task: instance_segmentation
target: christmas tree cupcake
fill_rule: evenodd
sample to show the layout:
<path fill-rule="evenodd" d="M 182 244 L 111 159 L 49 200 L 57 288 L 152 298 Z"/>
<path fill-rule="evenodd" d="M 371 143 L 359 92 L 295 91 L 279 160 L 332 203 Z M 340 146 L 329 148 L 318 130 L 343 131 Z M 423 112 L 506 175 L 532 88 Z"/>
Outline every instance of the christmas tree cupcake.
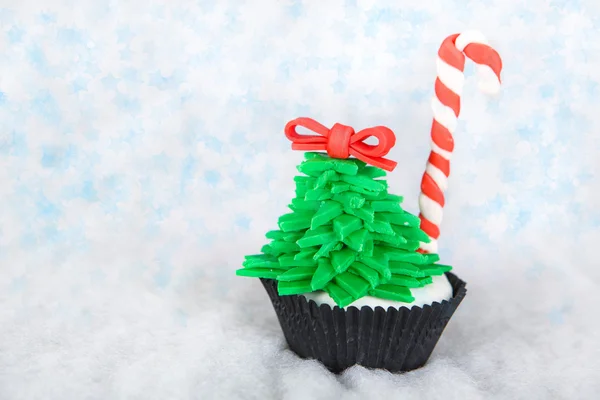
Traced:
<path fill-rule="evenodd" d="M 452 266 L 441 263 L 436 251 L 451 153 L 453 149 L 452 134 L 459 112 L 465 55 L 484 68 L 493 71 L 494 83 L 486 88 L 498 89 L 501 63 L 498 53 L 487 45 L 481 34 L 470 32 L 448 37 L 441 46 L 438 55 L 438 76 L 433 104 L 432 149 L 423 178 L 419 201 L 421 212 L 418 217 L 402 209 L 402 197 L 388 192 L 387 173 L 396 167 L 396 162 L 384 158 L 395 143 L 395 136 L 390 129 L 380 126 L 355 132 L 348 126 L 336 124 L 330 129 L 311 119 L 299 118 L 288 123 L 284 131 L 294 150 L 306 150 L 305 159 L 298 167 L 295 195 L 289 206 L 291 212 L 279 217 L 278 228 L 265 234 L 269 241 L 258 254 L 247 256 L 236 275 L 260 278 L 271 300 L 289 347 L 301 357 L 317 359 L 335 373 L 356 364 L 398 372 L 415 369 L 425 364 L 449 320 L 466 294 L 465 283 L 451 272 Z M 299 125 L 318 135 L 300 135 L 295 131 Z M 369 137 L 377 137 L 378 145 L 369 145 L 364 142 Z"/>

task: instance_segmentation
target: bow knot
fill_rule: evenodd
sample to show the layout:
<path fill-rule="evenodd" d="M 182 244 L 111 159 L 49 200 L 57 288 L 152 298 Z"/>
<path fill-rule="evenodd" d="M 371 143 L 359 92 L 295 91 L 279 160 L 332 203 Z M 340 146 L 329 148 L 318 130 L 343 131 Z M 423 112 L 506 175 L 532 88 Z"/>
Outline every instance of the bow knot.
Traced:
<path fill-rule="evenodd" d="M 336 123 L 329 132 L 326 149 L 328 154 L 329 155 L 334 158 L 348 158 L 350 154 L 350 142 L 351 136 L 355 133 L 353 128 L 351 127 Z"/>
<path fill-rule="evenodd" d="M 374 166 L 390 171 L 396 167 L 397 163 L 384 157 L 395 144 L 395 135 L 389 128 L 381 126 L 371 127 L 357 132 L 351 127 L 337 123 L 330 129 L 309 118 L 298 118 L 289 122 L 285 128 L 286 137 L 292 141 L 292 150 L 314 151 L 325 150 L 331 158 L 348 158 L 352 156 Z M 301 126 L 318 134 L 319 135 L 301 135 L 296 132 L 296 126 Z M 364 142 L 368 137 L 374 137 L 378 139 L 378 145 L 370 145 Z"/>

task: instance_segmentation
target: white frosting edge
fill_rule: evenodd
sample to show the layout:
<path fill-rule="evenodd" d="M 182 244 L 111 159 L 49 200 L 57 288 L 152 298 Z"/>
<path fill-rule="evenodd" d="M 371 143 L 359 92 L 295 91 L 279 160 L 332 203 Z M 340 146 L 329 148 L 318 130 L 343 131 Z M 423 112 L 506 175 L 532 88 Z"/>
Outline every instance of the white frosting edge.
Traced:
<path fill-rule="evenodd" d="M 432 276 L 432 283 L 420 288 L 410 289 L 412 294 L 415 299 L 413 302 L 409 303 L 383 299 L 370 296 L 366 296 L 359 299 L 344 308 L 353 306 L 359 308 L 366 306 L 373 308 L 381 307 L 387 310 L 390 307 L 398 309 L 402 307 L 411 308 L 414 306 L 422 307 L 425 305 L 430 305 L 435 302 L 441 303 L 444 300 L 449 300 L 453 295 L 452 287 L 445 274 L 440 276 Z M 332 307 L 338 306 L 333 299 L 325 291 L 317 291 L 303 294 L 308 301 L 313 300 L 320 306 L 322 304 L 327 304 Z"/>

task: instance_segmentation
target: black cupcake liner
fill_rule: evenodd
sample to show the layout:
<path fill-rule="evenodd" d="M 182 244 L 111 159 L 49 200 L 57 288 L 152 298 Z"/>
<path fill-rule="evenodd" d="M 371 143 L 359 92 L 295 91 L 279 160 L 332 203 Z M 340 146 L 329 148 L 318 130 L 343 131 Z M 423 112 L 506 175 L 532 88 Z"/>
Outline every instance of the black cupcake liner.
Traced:
<path fill-rule="evenodd" d="M 290 349 L 303 358 L 320 360 L 331 372 L 338 373 L 356 364 L 369 368 L 385 369 L 394 372 L 405 372 L 421 367 L 426 363 L 450 319 L 466 294 L 466 283 L 450 272 L 446 274 L 453 289 L 453 298 L 421 307 L 414 306 L 410 309 L 405 307 L 384 309 L 380 307 L 373 308 L 365 306 L 360 309 L 352 306 L 342 309 L 336 306 L 332 309 L 328 304 L 318 305 L 312 300 L 308 301 L 303 295 L 278 295 L 276 281 L 271 279 L 261 279 L 264 286 L 271 300 Z"/>

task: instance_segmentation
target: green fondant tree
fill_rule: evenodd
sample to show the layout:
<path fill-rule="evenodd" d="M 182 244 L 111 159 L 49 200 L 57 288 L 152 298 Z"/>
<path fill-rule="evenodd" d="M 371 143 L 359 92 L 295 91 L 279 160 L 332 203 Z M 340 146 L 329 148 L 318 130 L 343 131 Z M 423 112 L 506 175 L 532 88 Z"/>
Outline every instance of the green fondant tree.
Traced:
<path fill-rule="evenodd" d="M 432 277 L 450 270 L 450 266 L 438 264 L 439 258 L 437 254 L 422 254 L 417 251 L 421 242 L 429 242 L 429 238 L 420 228 L 419 218 L 401 209 L 402 197 L 388 193 L 383 169 L 367 165 L 358 159 L 334 159 L 320 153 L 305 153 L 305 160 L 297 168 L 304 175 L 295 177 L 296 195 L 289 206 L 292 212 L 281 216 L 278 221 L 279 229 L 268 232 L 265 236 L 272 241 L 261 249 L 262 254 L 246 256 L 242 269 L 237 270 L 237 275 L 277 280 L 279 295 L 300 294 L 322 290 L 327 292 L 341 308 L 366 295 L 409 303 L 414 300 L 410 289 L 432 284 Z"/>

